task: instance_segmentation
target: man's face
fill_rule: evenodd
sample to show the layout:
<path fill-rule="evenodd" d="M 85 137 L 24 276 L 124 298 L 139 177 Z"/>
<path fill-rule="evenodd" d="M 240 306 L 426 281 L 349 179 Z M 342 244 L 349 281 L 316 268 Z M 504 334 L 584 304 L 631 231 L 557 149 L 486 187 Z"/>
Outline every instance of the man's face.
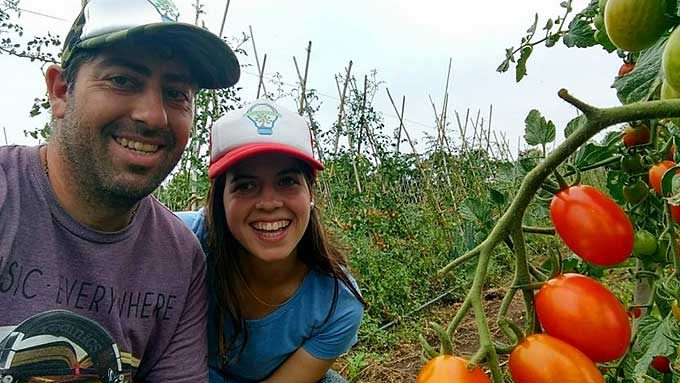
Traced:
<path fill-rule="evenodd" d="M 193 104 L 195 88 L 188 70 L 181 62 L 160 58 L 152 48 L 136 45 L 121 45 L 103 51 L 92 60 L 83 63 L 77 74 L 74 86 L 67 96 L 66 109 L 62 119 L 58 119 L 54 135 L 74 182 L 84 191 L 93 191 L 95 199 L 104 199 L 107 203 L 129 205 L 151 193 L 165 178 L 178 162 L 187 143 L 193 120 Z"/>

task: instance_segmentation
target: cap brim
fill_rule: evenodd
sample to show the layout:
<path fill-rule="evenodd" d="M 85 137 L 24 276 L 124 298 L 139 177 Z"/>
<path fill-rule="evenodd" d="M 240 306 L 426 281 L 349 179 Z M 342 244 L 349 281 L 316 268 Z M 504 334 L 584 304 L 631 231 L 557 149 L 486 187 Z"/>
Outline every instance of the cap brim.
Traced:
<path fill-rule="evenodd" d="M 181 55 L 181 59 L 187 63 L 200 88 L 213 89 L 230 87 L 236 84 L 240 77 L 240 67 L 236 56 L 227 43 L 214 34 L 202 28 L 186 23 L 159 22 L 140 26 L 99 36 L 93 37 L 78 43 L 77 48 L 85 49 L 94 48 L 115 44 L 126 40 L 135 41 L 162 41 L 167 43 Z"/>
<path fill-rule="evenodd" d="M 248 144 L 232 150 L 210 165 L 208 172 L 209 178 L 215 178 L 237 163 L 252 156 L 264 153 L 279 153 L 288 155 L 302 160 L 309 164 L 315 170 L 323 170 L 324 166 L 321 162 L 301 151 L 286 145 L 267 143 L 255 143 Z"/>

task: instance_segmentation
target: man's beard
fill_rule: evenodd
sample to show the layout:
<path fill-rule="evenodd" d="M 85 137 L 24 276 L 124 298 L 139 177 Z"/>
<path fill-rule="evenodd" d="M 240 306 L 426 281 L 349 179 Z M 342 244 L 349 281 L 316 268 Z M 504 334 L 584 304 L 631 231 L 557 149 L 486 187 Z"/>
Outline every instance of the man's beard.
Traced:
<path fill-rule="evenodd" d="M 130 208 L 139 201 L 153 192 L 173 169 L 177 162 L 170 163 L 165 169 L 159 169 L 147 175 L 145 184 L 120 181 L 120 174 L 114 168 L 108 148 L 109 140 L 113 140 L 111 133 L 120 130 L 116 123 L 110 124 L 102 128 L 84 126 L 78 119 L 78 115 L 73 109 L 74 100 L 69 100 L 66 113 L 61 122 L 61 126 L 55 129 L 53 137 L 56 141 L 61 156 L 65 161 L 65 169 L 69 176 L 73 185 L 82 193 L 83 199 L 91 199 L 112 208 Z M 148 131 L 148 128 L 138 127 L 136 131 Z M 174 139 L 167 138 L 168 144 L 174 143 Z"/>

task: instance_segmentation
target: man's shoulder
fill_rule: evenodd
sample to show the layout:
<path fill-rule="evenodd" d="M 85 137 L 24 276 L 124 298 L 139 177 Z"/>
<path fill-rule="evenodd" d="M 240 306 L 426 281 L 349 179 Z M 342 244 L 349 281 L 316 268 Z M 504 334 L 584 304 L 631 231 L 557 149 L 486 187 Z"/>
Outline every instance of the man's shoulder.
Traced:
<path fill-rule="evenodd" d="M 154 230 L 160 235 L 171 241 L 176 242 L 182 249 L 186 249 L 187 246 L 200 249 L 201 247 L 196 237 L 187 225 L 170 210 L 153 196 L 148 196 L 147 198 L 151 210 L 149 218 L 154 226 Z"/>
<path fill-rule="evenodd" d="M 33 147 L 18 145 L 9 145 L 5 146 L 0 146 L 0 165 L 12 162 L 25 161 L 32 152 L 37 151 L 37 147 Z"/>

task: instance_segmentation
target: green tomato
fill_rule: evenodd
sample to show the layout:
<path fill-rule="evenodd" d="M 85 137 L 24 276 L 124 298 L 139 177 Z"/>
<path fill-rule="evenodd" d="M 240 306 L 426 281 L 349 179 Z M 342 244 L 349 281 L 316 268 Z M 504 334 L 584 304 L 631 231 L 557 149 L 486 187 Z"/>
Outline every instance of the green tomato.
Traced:
<path fill-rule="evenodd" d="M 647 184 L 642 180 L 638 179 L 634 184 L 628 185 L 623 186 L 623 190 L 622 190 L 624 198 L 626 201 L 634 205 L 642 201 L 649 193 L 649 188 Z"/>
<path fill-rule="evenodd" d="M 640 173 L 646 171 L 646 169 L 642 162 L 642 158 L 639 154 L 635 153 L 631 154 L 621 157 L 621 169 L 631 174 L 635 174 Z"/>
<path fill-rule="evenodd" d="M 638 254 L 644 256 L 649 256 L 654 255 L 657 249 L 657 242 L 656 237 L 649 232 L 645 230 L 640 230 L 634 233 L 634 245 L 633 250 Z"/>

